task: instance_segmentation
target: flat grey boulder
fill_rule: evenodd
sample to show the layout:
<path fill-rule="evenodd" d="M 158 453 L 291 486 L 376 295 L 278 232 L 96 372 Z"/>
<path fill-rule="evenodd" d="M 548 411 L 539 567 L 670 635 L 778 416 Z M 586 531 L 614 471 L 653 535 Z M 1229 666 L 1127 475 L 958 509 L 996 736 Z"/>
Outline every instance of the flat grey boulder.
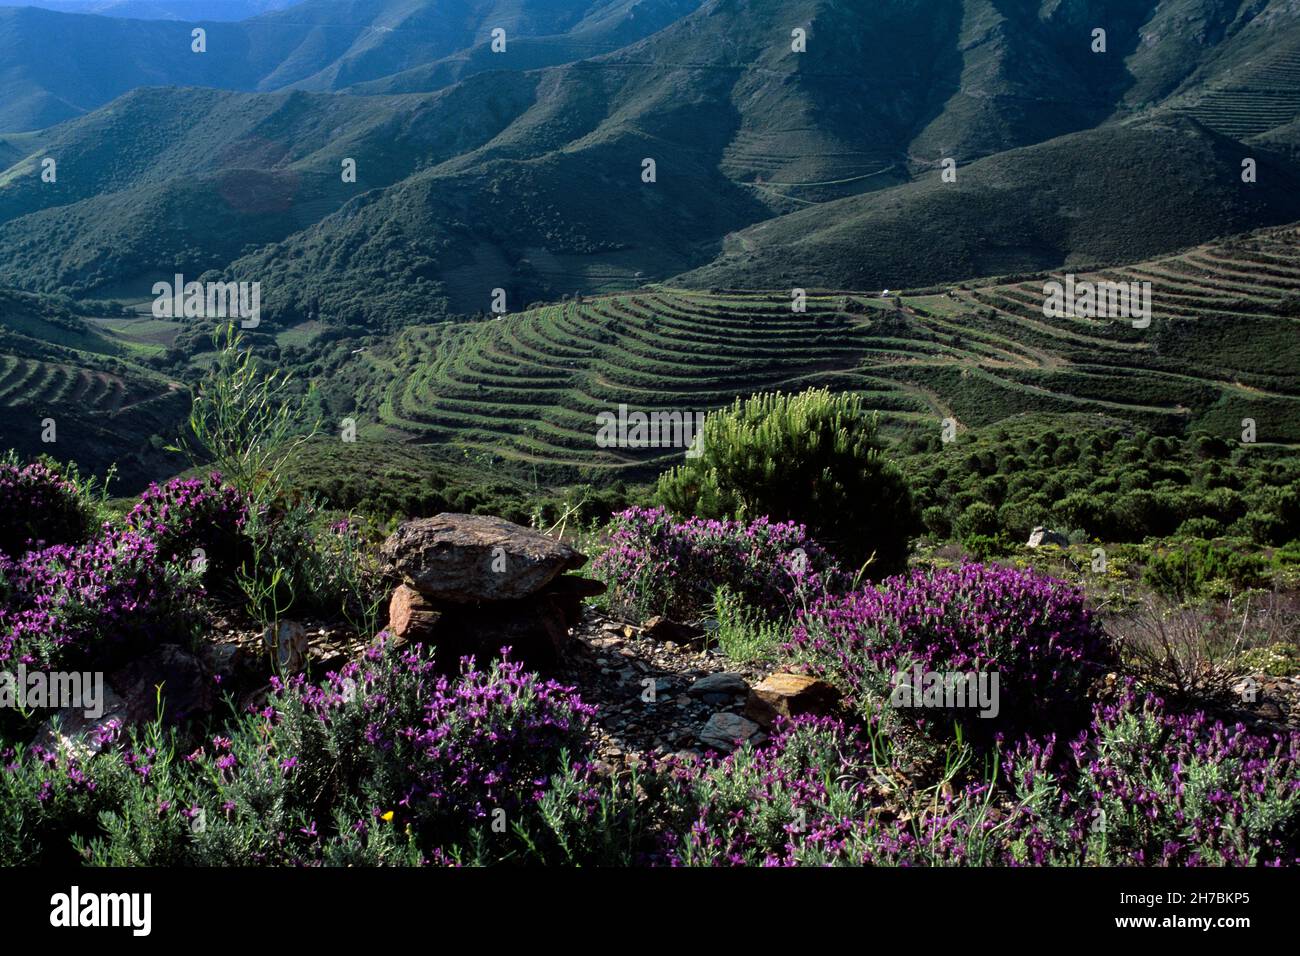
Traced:
<path fill-rule="evenodd" d="M 586 563 L 586 555 L 539 532 L 496 517 L 445 513 L 404 523 L 385 542 L 381 551 L 385 570 L 432 600 L 459 604 L 523 599 L 541 593 L 555 578 Z"/>
<path fill-rule="evenodd" d="M 711 716 L 699 733 L 699 740 L 707 746 L 724 753 L 730 753 L 741 743 L 748 741 L 761 731 L 761 726 L 741 716 L 725 712 L 719 712 Z"/>
<path fill-rule="evenodd" d="M 724 672 L 711 674 L 696 680 L 687 691 L 691 696 L 704 697 L 715 694 L 730 695 L 748 694 L 749 686 L 742 675 Z"/>

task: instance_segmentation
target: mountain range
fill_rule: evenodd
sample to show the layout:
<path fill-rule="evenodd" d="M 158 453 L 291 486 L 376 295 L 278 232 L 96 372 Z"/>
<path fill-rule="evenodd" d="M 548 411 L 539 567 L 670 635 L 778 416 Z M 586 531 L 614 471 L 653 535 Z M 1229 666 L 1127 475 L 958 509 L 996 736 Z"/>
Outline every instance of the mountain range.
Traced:
<path fill-rule="evenodd" d="M 215 271 L 262 280 L 270 314 L 372 325 L 404 324 L 403 313 L 475 312 L 501 287 L 515 304 L 687 273 L 689 281 L 757 287 L 797 283 L 852 287 L 935 282 L 1084 261 L 1142 258 L 1222 234 L 1298 218 L 1293 167 L 1300 75 L 1300 10 L 1294 0 L 1123 1 L 893 0 L 870 7 L 841 0 L 605 0 L 601 2 L 362 0 L 311 1 L 239 22 L 210 24 L 206 53 L 195 54 L 181 25 L 22 9 L 0 9 L 0 51 L 6 61 L 0 146 L 0 261 L 10 284 L 32 291 L 140 298 L 158 276 Z M 1255 183 L 1242 184 L 1239 164 L 1248 152 L 1260 167 Z M 39 161 L 56 158 L 58 182 L 41 181 Z M 1105 24 L 1106 52 L 1093 52 L 1092 24 Z M 492 53 L 492 30 L 505 30 L 505 51 Z M 344 182 L 339 169 L 355 159 L 357 182 Z M 655 161 L 655 183 L 641 182 L 644 160 Z M 794 52 L 793 30 L 804 30 L 806 52 Z M 955 165 L 956 183 L 943 179 L 944 159 Z"/>

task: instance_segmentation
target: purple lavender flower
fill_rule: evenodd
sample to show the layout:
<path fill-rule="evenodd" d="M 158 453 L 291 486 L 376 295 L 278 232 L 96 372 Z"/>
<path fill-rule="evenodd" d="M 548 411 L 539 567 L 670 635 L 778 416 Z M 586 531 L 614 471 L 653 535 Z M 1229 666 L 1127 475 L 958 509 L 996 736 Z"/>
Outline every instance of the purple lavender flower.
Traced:
<path fill-rule="evenodd" d="M 748 523 L 694 518 L 676 522 L 664 508 L 632 508 L 615 515 L 609 527 L 609 547 L 593 562 L 593 573 L 609 586 L 612 598 L 642 616 L 660 612 L 685 621 L 711 605 L 716 587 L 728 585 L 750 605 L 774 613 L 787 613 L 795 606 L 843 583 L 844 576 L 832 557 L 806 534 L 805 526 L 792 522 L 775 523 L 763 516 Z"/>

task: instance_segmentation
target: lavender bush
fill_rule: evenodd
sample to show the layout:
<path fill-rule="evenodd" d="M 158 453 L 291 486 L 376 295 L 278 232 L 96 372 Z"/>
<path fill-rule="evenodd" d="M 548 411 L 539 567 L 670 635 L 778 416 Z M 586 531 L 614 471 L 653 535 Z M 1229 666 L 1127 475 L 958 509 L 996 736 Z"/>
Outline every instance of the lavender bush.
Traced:
<path fill-rule="evenodd" d="M 21 466 L 12 457 L 0 461 L 0 552 L 15 558 L 33 547 L 80 543 L 88 538 L 94 526 L 94 512 L 83 489 L 73 477 L 66 476 L 46 461 L 35 461 Z"/>
<path fill-rule="evenodd" d="M 1300 864 L 1300 732 L 1264 737 L 1208 720 L 1203 714 L 1172 714 L 1159 700 L 1130 693 L 1123 701 L 1097 705 L 1091 726 L 1060 753 L 1053 737 L 1025 740 L 1008 750 L 994 777 L 957 786 L 897 789 L 878 769 L 875 757 L 846 727 L 831 720 L 803 718 L 787 723 L 764 747 L 744 747 L 719 764 L 669 761 L 663 799 L 668 822 L 661 836 L 664 862 L 674 865 L 1079 866 L 1239 866 Z"/>
<path fill-rule="evenodd" d="M 249 500 L 215 472 L 204 479 L 172 479 L 164 485 L 151 484 L 124 519 L 127 527 L 153 539 L 165 561 L 191 562 L 199 548 L 205 567 L 217 573 L 227 572 L 239 566 L 248 556 L 249 542 L 241 533 L 248 520 Z"/>
<path fill-rule="evenodd" d="M 1130 682 L 1117 702 L 1096 705 L 1090 727 L 1060 751 L 1055 736 L 1025 740 L 1005 756 L 1005 774 L 1023 813 L 1016 830 L 1020 843 L 1019 861 L 1037 864 L 1184 866 L 1300 865 L 1300 731 L 1257 736 L 1239 724 L 1228 726 L 1201 713 L 1170 713 L 1160 698 L 1139 694 Z"/>
<path fill-rule="evenodd" d="M 763 746 L 746 746 L 720 762 L 670 756 L 632 780 L 598 777 L 578 733 L 589 712 L 571 694 L 504 663 L 487 672 L 468 671 L 457 683 L 434 678 L 425 659 L 387 652 L 315 686 L 283 685 L 271 701 L 183 758 L 157 725 L 125 735 L 110 726 L 95 743 L 108 748 L 93 760 L 31 748 L 0 749 L 0 864 L 74 861 L 114 865 L 395 865 L 527 862 L 732 866 L 855 865 L 896 866 L 1015 865 L 1289 865 L 1300 863 L 1300 732 L 1263 738 L 1192 715 L 1169 714 L 1159 701 L 1132 693 L 1096 708 L 1092 727 L 1059 751 L 1053 738 L 1027 739 L 1007 750 L 991 779 L 919 789 L 892 775 L 854 728 L 830 719 L 805 717 L 782 723 Z M 505 811 L 505 831 L 489 829 L 497 806 Z"/>
<path fill-rule="evenodd" d="M 712 866 L 863 866 L 982 865 L 1006 861 L 1007 855 L 997 837 L 1006 825 L 994 807 L 995 787 L 981 782 L 960 789 L 901 791 L 881 772 L 876 753 L 852 729 L 832 719 L 803 717 L 783 723 L 773 738 L 761 747 L 743 747 L 719 764 L 667 761 L 665 797 L 670 821 L 662 836 L 663 861 L 669 865 Z"/>
<path fill-rule="evenodd" d="M 148 798 L 134 801 L 146 811 L 124 810 L 107 821 L 108 836 L 92 845 L 96 858 L 121 863 L 156 863 L 160 857 L 144 858 L 134 850 L 155 806 L 206 808 L 205 832 L 193 837 L 195 859 L 210 864 L 300 864 L 328 862 L 443 862 L 474 851 L 473 844 L 499 817 L 510 827 L 533 815 L 553 776 L 565 770 L 565 753 L 584 751 L 584 729 L 593 711 L 569 689 L 541 679 L 505 658 L 480 671 L 468 659 L 456 680 L 436 675 L 424 649 L 401 652 L 378 646 L 317 686 L 298 678 L 277 687 L 267 705 L 173 764 L 186 768 L 180 781 L 155 773 L 160 784 Z"/>
<path fill-rule="evenodd" d="M 58 545 L 27 553 L 16 561 L 0 554 L 0 574 L 4 600 L 0 607 L 0 663 L 17 662 L 45 665 L 115 651 L 177 633 L 200 590 L 196 575 L 191 569 L 162 561 L 155 541 L 135 531 L 108 529 L 93 542 L 80 546 Z"/>
<path fill-rule="evenodd" d="M 662 838 L 664 860 L 670 865 L 796 865 L 806 862 L 824 863 L 839 855 L 849 841 L 858 841 L 867 826 L 873 801 L 868 788 L 870 756 L 848 729 L 833 720 L 804 718 L 785 725 L 763 748 L 744 747 L 717 764 L 671 758 L 663 764 L 665 803 L 669 821 Z"/>
<path fill-rule="evenodd" d="M 0 745 L 0 866 L 68 865 L 79 862 L 72 840 L 76 835 L 97 831 L 100 813 L 113 810 L 129 801 L 133 783 L 128 766 L 114 754 L 98 760 L 72 752 L 58 752 L 38 747 Z M 111 721 L 94 739 L 95 746 L 109 746 L 119 737 L 120 727 Z"/>
<path fill-rule="evenodd" d="M 995 735 L 1037 728 L 1059 729 L 1075 713 L 1090 681 L 1114 663 L 1114 655 L 1097 620 L 1087 608 L 1081 590 L 1033 571 L 970 563 L 960 567 L 919 570 L 842 597 L 826 596 L 799 618 L 787 651 L 842 688 L 860 715 L 895 732 L 905 725 L 942 737 L 957 723 L 967 734 L 988 741 Z M 983 673 L 997 676 L 997 716 L 982 719 L 974 708 L 895 707 L 889 705 L 899 680 L 909 683 L 917 667 L 923 673 Z"/>
<path fill-rule="evenodd" d="M 66 544 L 17 545 L 12 555 L 0 551 L 0 659 L 44 663 L 183 634 L 198 600 L 206 594 L 200 583 L 208 581 L 218 597 L 235 597 L 239 582 L 247 580 L 258 593 L 277 586 L 276 599 L 295 610 L 343 616 L 360 632 L 374 634 L 384 593 L 374 557 L 359 530 L 347 521 L 327 526 L 313 502 L 257 505 L 215 473 L 201 479 L 174 479 L 163 485 L 152 485 L 125 517 Z M 7 480 L 22 493 L 0 502 L 0 516 L 9 508 L 34 509 L 48 505 L 54 523 L 71 537 L 70 522 L 60 519 L 60 501 L 92 513 L 87 487 L 38 463 L 21 468 L 0 465 L 0 481 Z"/>
<path fill-rule="evenodd" d="M 664 508 L 631 508 L 614 516 L 608 530 L 608 547 L 593 563 L 593 574 L 608 584 L 610 606 L 641 619 L 661 613 L 682 621 L 695 618 L 712 605 L 717 587 L 726 586 L 750 606 L 774 615 L 789 613 L 795 606 L 841 584 L 844 576 L 832 557 L 807 535 L 804 526 L 791 522 L 774 523 L 763 517 L 749 522 L 692 518 L 678 522 Z"/>

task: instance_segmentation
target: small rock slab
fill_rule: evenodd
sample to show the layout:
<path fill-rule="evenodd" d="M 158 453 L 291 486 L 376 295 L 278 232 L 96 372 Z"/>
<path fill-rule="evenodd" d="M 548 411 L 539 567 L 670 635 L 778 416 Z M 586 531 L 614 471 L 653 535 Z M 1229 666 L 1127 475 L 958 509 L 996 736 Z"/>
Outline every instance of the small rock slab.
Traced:
<path fill-rule="evenodd" d="M 710 674 L 695 681 L 688 690 L 689 695 L 700 697 L 706 697 L 710 695 L 734 695 L 745 694 L 749 692 L 749 685 L 741 674 L 723 672 Z"/>
<path fill-rule="evenodd" d="M 124 726 L 132 721 L 127 702 L 110 686 L 105 684 L 103 688 L 102 713 L 97 717 L 86 716 L 84 709 L 69 706 L 56 712 L 57 719 L 48 719 L 40 725 L 33 743 L 47 750 L 54 751 L 85 760 L 102 750 L 102 745 L 96 738 L 96 733 L 106 729 L 111 721 Z"/>
<path fill-rule="evenodd" d="M 537 594 L 563 572 L 581 567 L 588 560 L 582 553 L 539 532 L 496 517 L 448 513 L 404 523 L 385 542 L 381 550 L 386 570 L 432 600 L 453 603 L 518 600 Z"/>
<path fill-rule="evenodd" d="M 750 690 L 745 710 L 745 715 L 765 727 L 770 727 L 779 716 L 788 718 L 806 714 L 825 715 L 833 709 L 839 698 L 839 692 L 825 681 L 805 675 L 785 672 L 780 672 L 770 675 Z"/>
<path fill-rule="evenodd" d="M 183 647 L 173 644 L 159 644 L 143 656 L 128 663 L 104 677 L 99 715 L 89 717 L 82 708 L 70 707 L 57 711 L 57 729 L 53 720 L 46 720 L 38 730 L 35 742 L 50 749 L 60 749 L 85 758 L 100 750 L 93 734 L 113 721 L 126 725 L 146 723 L 157 716 L 160 684 L 164 719 L 173 726 L 199 718 L 211 710 L 217 701 L 211 677 L 205 670 L 199 658 Z"/>
<path fill-rule="evenodd" d="M 179 723 L 197 718 L 213 709 L 219 702 L 211 676 L 205 670 L 199 658 L 183 647 L 173 644 L 159 644 L 144 656 L 134 660 L 106 676 L 106 681 L 125 699 L 132 721 L 145 722 L 156 717 L 158 689 L 161 684 L 165 718 L 170 722 Z"/>
<path fill-rule="evenodd" d="M 728 753 L 736 749 L 737 745 L 751 739 L 763 729 L 757 724 L 739 715 L 720 711 L 711 716 L 699 733 L 699 739 L 705 745 L 721 752 Z"/>

